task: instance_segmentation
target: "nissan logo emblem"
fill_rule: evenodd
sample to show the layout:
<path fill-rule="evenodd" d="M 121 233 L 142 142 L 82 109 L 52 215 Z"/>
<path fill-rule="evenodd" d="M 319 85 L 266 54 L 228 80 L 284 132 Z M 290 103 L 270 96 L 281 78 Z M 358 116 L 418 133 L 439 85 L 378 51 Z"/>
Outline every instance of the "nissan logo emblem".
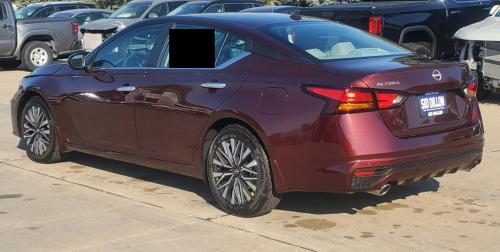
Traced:
<path fill-rule="evenodd" d="M 435 80 L 440 81 L 441 81 L 442 77 L 442 75 L 440 71 L 436 70 L 435 69 L 432 73 L 432 76 Z"/>

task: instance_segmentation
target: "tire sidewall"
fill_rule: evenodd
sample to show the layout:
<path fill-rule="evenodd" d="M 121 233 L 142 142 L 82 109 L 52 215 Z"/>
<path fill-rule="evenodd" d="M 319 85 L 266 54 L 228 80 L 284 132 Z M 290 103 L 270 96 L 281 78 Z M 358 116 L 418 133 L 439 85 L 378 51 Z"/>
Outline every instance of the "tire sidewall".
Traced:
<path fill-rule="evenodd" d="M 37 97 L 32 97 L 27 103 L 24 107 L 21 115 L 20 122 L 20 133 L 22 141 L 25 143 L 27 156 L 32 160 L 36 162 L 40 162 L 42 163 L 49 162 L 52 158 L 54 154 L 57 150 L 57 140 L 55 128 L 55 124 L 52 116 L 47 106 L 41 99 Z M 29 108 L 34 106 L 40 107 L 46 114 L 49 119 L 49 121 L 51 138 L 48 147 L 47 145 L 47 150 L 43 155 L 39 156 L 31 152 L 29 147 L 24 138 L 24 129 L 23 125 L 24 125 L 25 116 Z"/>
<path fill-rule="evenodd" d="M 219 132 L 212 142 L 208 153 L 206 161 L 207 177 L 209 186 L 213 196 L 219 205 L 224 211 L 237 215 L 244 216 L 259 209 L 264 204 L 267 199 L 267 195 L 269 192 L 269 183 L 271 178 L 269 162 L 266 154 L 260 142 L 245 128 L 237 126 L 228 126 Z M 259 165 L 257 167 L 258 176 L 257 187 L 255 194 L 251 200 L 242 205 L 233 205 L 225 199 L 222 196 L 217 190 L 214 183 L 214 179 L 212 173 L 214 166 L 210 160 L 213 160 L 216 148 L 220 143 L 230 138 L 234 138 L 240 140 L 249 148 L 251 148 L 251 153 Z"/>
<path fill-rule="evenodd" d="M 38 68 L 46 66 L 51 64 L 53 60 L 51 47 L 46 44 L 46 43 L 38 41 L 32 41 L 34 42 L 29 42 L 23 49 L 22 53 L 23 61 L 24 66 L 28 69 L 32 71 Z M 42 66 L 35 66 L 31 60 L 31 52 L 37 48 L 41 48 L 43 49 L 47 52 L 48 56 L 46 64 Z"/>

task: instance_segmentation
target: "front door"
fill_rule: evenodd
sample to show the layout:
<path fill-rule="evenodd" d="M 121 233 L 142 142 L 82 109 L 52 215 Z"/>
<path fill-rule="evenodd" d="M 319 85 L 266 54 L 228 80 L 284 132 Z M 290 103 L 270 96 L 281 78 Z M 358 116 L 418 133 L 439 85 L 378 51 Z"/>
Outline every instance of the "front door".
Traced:
<path fill-rule="evenodd" d="M 205 68 L 201 69 L 191 68 L 187 69 L 175 68 L 169 68 L 168 42 L 159 63 L 159 68 L 148 70 L 147 77 L 138 89 L 136 100 L 136 121 L 139 144 L 143 155 L 152 158 L 183 165 L 192 164 L 193 157 L 199 138 L 203 135 L 202 129 L 207 119 L 223 101 L 240 88 L 248 73 L 250 64 L 250 54 L 247 49 L 249 43 L 245 38 L 233 33 L 215 29 L 215 43 L 216 67 L 209 69 Z M 181 24 L 177 24 L 175 29 L 208 29 L 208 27 Z"/>
<path fill-rule="evenodd" d="M 165 25 L 150 25 L 140 27 L 112 39 L 96 52 L 91 64 L 89 72 L 81 71 L 74 71 L 73 76 L 74 81 L 67 99 L 64 100 L 69 115 L 73 122 L 72 129 L 69 134 L 73 139 L 68 139 L 70 143 L 106 150 L 135 155 L 139 154 L 135 123 L 135 111 L 134 98 L 136 94 L 136 89 L 144 80 L 146 69 L 150 63 L 157 45 L 163 45 L 162 40 L 166 30 Z"/>
<path fill-rule="evenodd" d="M 14 18 L 14 13 L 12 13 L 12 7 L 7 5 L 8 2 L 0 0 L 0 56 L 9 56 L 14 51 L 16 43 L 16 30 Z"/>

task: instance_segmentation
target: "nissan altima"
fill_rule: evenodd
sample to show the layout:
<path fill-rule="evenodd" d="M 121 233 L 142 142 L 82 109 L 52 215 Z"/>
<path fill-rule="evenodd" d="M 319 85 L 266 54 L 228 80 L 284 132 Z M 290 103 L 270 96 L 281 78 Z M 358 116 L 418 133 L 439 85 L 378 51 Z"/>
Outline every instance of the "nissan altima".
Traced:
<path fill-rule="evenodd" d="M 278 205 L 281 194 L 293 191 L 385 194 L 392 187 L 473 168 L 481 161 L 484 142 L 482 120 L 476 97 L 477 81 L 465 66 L 458 63 L 438 63 L 419 57 L 396 45 L 357 29 L 338 23 L 294 15 L 246 13 L 178 16 L 147 20 L 131 26 L 109 39 L 89 54 L 74 54 L 66 64 L 46 66 L 24 78 L 11 102 L 13 132 L 25 142 L 28 157 L 36 162 L 48 163 L 60 160 L 62 153 L 73 151 L 87 153 L 186 175 L 204 180 L 221 209 L 237 216 L 255 216 L 267 213 Z M 213 40 L 207 53 L 199 49 L 208 47 L 198 37 L 191 37 L 192 42 L 180 43 L 195 55 L 172 50 L 175 30 L 204 30 Z M 172 61 L 176 57 L 195 61 L 212 54 L 212 66 L 179 66 Z"/>

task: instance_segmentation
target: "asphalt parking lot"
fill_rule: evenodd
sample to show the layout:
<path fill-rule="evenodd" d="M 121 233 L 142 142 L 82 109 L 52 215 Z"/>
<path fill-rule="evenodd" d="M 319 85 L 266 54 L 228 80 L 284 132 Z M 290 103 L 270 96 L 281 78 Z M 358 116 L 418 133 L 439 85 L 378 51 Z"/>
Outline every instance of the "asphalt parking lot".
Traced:
<path fill-rule="evenodd" d="M 486 132 L 486 144 L 482 163 L 470 172 L 461 172 L 395 189 L 385 196 L 378 197 L 367 194 L 344 195 L 317 193 L 292 193 L 285 196 L 276 210 L 266 216 L 246 219 L 230 216 L 219 210 L 201 181 L 169 173 L 82 154 L 73 153 L 65 156 L 65 161 L 57 164 L 43 165 L 34 163 L 27 158 L 17 138 L 11 134 L 9 101 L 26 71 L 0 71 L 0 251 L 62 250 L 113 251 L 130 250 L 209 251 L 217 250 L 282 251 L 335 251 L 339 250 L 398 251 L 404 250 L 419 251 L 498 251 L 500 232 L 500 116 L 500 97 L 494 97 L 482 102 L 481 106 Z"/>

